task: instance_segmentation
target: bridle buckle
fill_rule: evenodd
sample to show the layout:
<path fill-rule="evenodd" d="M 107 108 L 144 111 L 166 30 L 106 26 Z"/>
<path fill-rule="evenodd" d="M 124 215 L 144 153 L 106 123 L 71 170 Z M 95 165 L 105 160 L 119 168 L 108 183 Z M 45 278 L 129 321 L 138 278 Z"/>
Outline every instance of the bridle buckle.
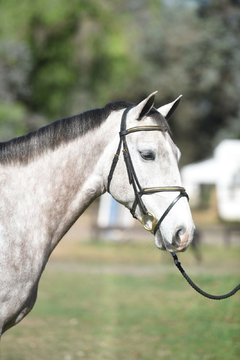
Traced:
<path fill-rule="evenodd" d="M 148 211 L 144 214 L 142 214 L 142 224 L 145 230 L 149 231 L 150 232 L 154 230 L 157 224 L 157 220 L 155 215 L 152 212 Z M 152 217 L 152 223 L 151 227 L 148 227 L 146 224 L 146 222 L 145 217 L 148 216 Z"/>

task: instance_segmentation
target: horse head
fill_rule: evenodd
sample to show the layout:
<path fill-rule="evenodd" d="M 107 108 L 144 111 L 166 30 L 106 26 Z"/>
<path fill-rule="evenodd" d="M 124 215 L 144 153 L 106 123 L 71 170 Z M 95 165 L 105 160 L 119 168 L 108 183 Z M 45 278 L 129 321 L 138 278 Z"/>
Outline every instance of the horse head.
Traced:
<path fill-rule="evenodd" d="M 144 227 L 155 235 L 155 244 L 160 249 L 173 252 L 186 250 L 193 238 L 195 228 L 189 207 L 187 194 L 181 184 L 181 179 L 178 164 L 180 157 L 180 151 L 173 141 L 168 123 L 169 119 L 179 104 L 181 96 L 171 103 L 164 105 L 158 109 L 154 108 L 155 91 L 136 106 L 131 106 L 122 112 L 119 146 L 115 155 L 108 178 L 108 190 L 115 199 L 129 209 L 134 217 L 141 221 Z"/>

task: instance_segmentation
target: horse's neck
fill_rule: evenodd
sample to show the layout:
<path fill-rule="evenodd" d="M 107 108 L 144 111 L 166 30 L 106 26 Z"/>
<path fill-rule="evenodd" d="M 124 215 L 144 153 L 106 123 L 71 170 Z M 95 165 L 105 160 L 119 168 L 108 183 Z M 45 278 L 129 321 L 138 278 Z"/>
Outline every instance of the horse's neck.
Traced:
<path fill-rule="evenodd" d="M 102 168 L 106 163 L 104 165 L 104 156 L 111 140 L 117 131 L 110 124 L 110 119 L 107 119 L 100 127 L 67 144 L 63 144 L 57 149 L 49 152 L 43 155 L 38 159 L 31 162 L 26 166 L 18 166 L 6 167 L 4 176 L 6 180 L 4 190 L 4 206 L 9 212 L 8 217 L 12 217 L 13 222 L 16 226 L 15 233 L 32 241 L 42 242 L 44 247 L 48 246 L 49 254 L 58 242 L 74 222 L 96 197 L 100 196 L 105 190 L 104 180 L 102 176 Z M 19 239 L 20 242 L 24 240 Z"/>

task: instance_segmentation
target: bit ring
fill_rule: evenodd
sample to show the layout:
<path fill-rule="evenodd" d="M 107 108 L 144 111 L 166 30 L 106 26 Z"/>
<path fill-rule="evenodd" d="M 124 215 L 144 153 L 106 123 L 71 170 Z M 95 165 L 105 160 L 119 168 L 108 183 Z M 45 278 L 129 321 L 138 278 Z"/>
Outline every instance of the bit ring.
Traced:
<path fill-rule="evenodd" d="M 154 230 L 156 226 L 157 222 L 156 217 L 152 212 L 148 211 L 146 213 L 142 215 L 142 224 L 145 230 L 150 231 L 150 232 Z M 150 229 L 146 224 L 145 226 L 145 221 L 144 221 L 146 216 L 149 216 L 153 218 L 152 223 L 152 225 Z"/>

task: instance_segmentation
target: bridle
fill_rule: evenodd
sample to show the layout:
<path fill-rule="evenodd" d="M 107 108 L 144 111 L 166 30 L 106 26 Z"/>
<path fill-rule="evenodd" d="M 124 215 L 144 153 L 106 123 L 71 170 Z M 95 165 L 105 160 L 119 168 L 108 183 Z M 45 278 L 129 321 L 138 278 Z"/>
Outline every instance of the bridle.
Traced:
<path fill-rule="evenodd" d="M 167 131 L 168 128 L 163 126 L 142 126 L 126 129 L 126 124 L 127 114 L 132 107 L 128 107 L 123 113 L 121 121 L 121 126 L 119 135 L 120 139 L 116 154 L 114 156 L 108 177 L 107 189 L 110 194 L 110 185 L 120 154 L 121 149 L 123 146 L 123 153 L 127 171 L 129 180 L 129 182 L 133 187 L 135 195 L 135 199 L 131 211 L 132 216 L 136 218 L 135 213 L 137 205 L 138 205 L 142 213 L 142 223 L 145 229 L 154 233 L 154 236 L 163 220 L 180 198 L 185 197 L 189 200 L 189 198 L 184 188 L 179 186 L 160 187 L 142 188 L 137 177 L 131 158 L 127 144 L 126 137 L 130 133 L 141 131 Z M 179 194 L 171 203 L 157 222 L 156 216 L 152 212 L 148 211 L 142 200 L 142 195 L 150 195 L 159 192 L 179 192 Z M 221 295 L 212 295 L 207 293 L 202 290 L 191 280 L 182 267 L 177 256 L 175 252 L 171 253 L 176 266 L 191 286 L 199 293 L 205 297 L 214 300 L 220 300 L 228 298 L 234 295 L 238 291 L 240 290 L 240 284 L 227 294 Z M 145 224 L 145 219 L 146 215 L 152 217 L 152 225 L 149 229 Z"/>
<path fill-rule="evenodd" d="M 130 211 L 133 217 L 136 218 L 135 213 L 138 204 L 142 214 L 142 222 L 143 226 L 146 230 L 154 233 L 155 235 L 160 225 L 164 219 L 173 207 L 183 196 L 189 199 L 184 187 L 177 186 L 159 187 L 142 188 L 139 181 L 135 170 L 132 161 L 129 150 L 127 144 L 126 136 L 134 132 L 143 131 L 160 131 L 164 132 L 168 130 L 168 126 L 142 126 L 126 129 L 126 124 L 127 116 L 128 112 L 133 108 L 129 107 L 124 110 L 121 121 L 120 131 L 119 133 L 120 139 L 118 147 L 113 159 L 108 177 L 107 190 L 110 194 L 110 186 L 111 182 L 117 163 L 119 159 L 121 149 L 123 146 L 123 154 L 128 175 L 129 182 L 132 186 L 135 194 L 135 199 L 132 207 Z M 142 195 L 150 195 L 159 192 L 179 192 L 179 194 L 171 203 L 165 211 L 159 220 L 157 220 L 156 216 L 151 212 L 147 209 L 142 199 Z M 150 227 L 145 224 L 145 220 L 146 216 L 152 218 L 152 223 Z"/>

